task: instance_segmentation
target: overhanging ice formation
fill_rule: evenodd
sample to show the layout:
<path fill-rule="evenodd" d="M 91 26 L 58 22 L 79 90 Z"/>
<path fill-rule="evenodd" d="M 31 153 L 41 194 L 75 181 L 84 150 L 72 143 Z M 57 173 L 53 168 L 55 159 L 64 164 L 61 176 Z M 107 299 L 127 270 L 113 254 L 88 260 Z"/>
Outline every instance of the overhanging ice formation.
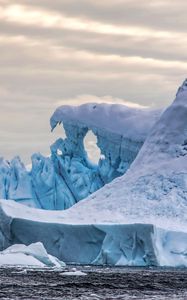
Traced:
<path fill-rule="evenodd" d="M 19 157 L 15 157 L 12 161 L 8 162 L 3 159 L 0 160 L 0 198 L 7 199 L 11 199 L 26 205 L 44 209 L 50 209 L 63 210 L 68 208 L 91 194 L 115 178 L 124 174 L 134 160 L 143 144 L 147 135 L 161 113 L 159 110 L 154 111 L 146 109 L 134 109 L 121 105 L 97 104 L 87 104 L 76 107 L 66 106 L 60 107 L 56 110 L 51 118 L 51 128 L 54 129 L 58 123 L 63 124 L 66 135 L 65 139 L 59 138 L 51 147 L 51 154 L 48 158 L 38 153 L 32 155 L 32 169 L 29 172 L 21 161 Z M 87 155 L 84 145 L 84 138 L 90 129 L 96 135 L 97 143 L 102 155 L 97 164 L 92 164 Z"/>

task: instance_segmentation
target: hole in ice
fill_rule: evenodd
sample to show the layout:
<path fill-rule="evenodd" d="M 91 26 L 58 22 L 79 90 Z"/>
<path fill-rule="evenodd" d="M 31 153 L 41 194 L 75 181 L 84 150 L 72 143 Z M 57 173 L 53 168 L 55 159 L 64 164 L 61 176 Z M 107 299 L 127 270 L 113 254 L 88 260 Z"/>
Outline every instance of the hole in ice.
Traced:
<path fill-rule="evenodd" d="M 93 132 L 89 130 L 84 139 L 84 147 L 88 157 L 91 162 L 95 164 L 98 164 L 99 160 L 101 156 L 101 154 L 100 150 L 97 145 L 97 138 Z"/>
<path fill-rule="evenodd" d="M 58 149 L 57 152 L 58 155 L 62 155 L 62 151 Z"/>

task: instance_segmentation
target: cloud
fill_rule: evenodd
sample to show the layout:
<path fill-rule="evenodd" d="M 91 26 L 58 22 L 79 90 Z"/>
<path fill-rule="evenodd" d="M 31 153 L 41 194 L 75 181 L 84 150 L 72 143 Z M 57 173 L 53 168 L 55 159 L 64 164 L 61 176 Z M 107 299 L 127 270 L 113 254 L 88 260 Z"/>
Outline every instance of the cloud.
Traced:
<path fill-rule="evenodd" d="M 27 160 L 33 151 L 40 151 L 47 154 L 49 150 L 49 144 L 54 141 L 56 136 L 50 134 L 49 119 L 57 105 L 72 104 L 76 105 L 86 102 L 97 102 L 120 103 L 132 106 L 159 107 L 168 105 L 174 97 L 177 87 L 186 76 L 187 70 L 187 23 L 186 16 L 187 2 L 183 0 L 178 1 L 160 0 L 151 1 L 147 0 L 138 1 L 132 0 L 76 0 L 39 0 L 0 0 L 0 132 L 1 136 L 0 149 L 0 155 L 11 157 L 16 153 L 20 154 Z"/>
<path fill-rule="evenodd" d="M 141 105 L 137 103 L 135 103 L 118 98 L 114 98 L 111 96 L 106 96 L 100 97 L 93 95 L 78 95 L 77 97 L 73 98 L 66 99 L 67 103 L 70 105 L 78 105 L 86 103 L 100 103 L 117 104 L 121 104 L 125 105 L 129 107 L 136 108 L 147 108 L 147 106 Z M 64 100 L 60 100 L 56 102 L 56 106 L 60 106 L 64 104 Z"/>
<path fill-rule="evenodd" d="M 161 30 L 155 30 L 150 27 L 143 26 L 128 25 L 130 24 L 117 25 L 86 18 L 75 17 L 70 17 L 63 14 L 63 10 L 61 13 L 44 10 L 38 8 L 37 10 L 31 6 L 29 6 L 14 4 L 16 5 L 8 5 L 5 7 L 0 9 L 0 19 L 9 22 L 13 22 L 24 25 L 29 26 L 29 25 L 37 27 L 49 28 L 66 29 L 80 31 L 90 32 L 102 34 L 111 34 L 119 36 L 124 36 L 122 35 L 142 38 L 143 37 L 162 38 L 169 39 L 173 38 L 176 39 L 180 39 L 184 36 L 180 32 Z"/>
<path fill-rule="evenodd" d="M 139 1 L 135 0 L 105 0 L 101 1 L 95 0 L 81 0 L 77 1 L 73 0 L 39 0 L 41 1 L 33 0 L 12 0 L 3 2 L 9 5 L 28 5 L 37 11 L 38 10 L 44 10 L 53 13 L 63 12 L 67 17 L 77 17 L 83 19 L 92 19 L 106 23 L 119 25 L 130 24 L 158 29 L 167 30 L 171 31 L 172 30 L 186 32 L 186 13 L 187 5 L 186 0 L 176 1 L 178 0 L 165 0 L 161 1 L 157 0 L 149 1 L 151 0 L 143 0 Z"/>

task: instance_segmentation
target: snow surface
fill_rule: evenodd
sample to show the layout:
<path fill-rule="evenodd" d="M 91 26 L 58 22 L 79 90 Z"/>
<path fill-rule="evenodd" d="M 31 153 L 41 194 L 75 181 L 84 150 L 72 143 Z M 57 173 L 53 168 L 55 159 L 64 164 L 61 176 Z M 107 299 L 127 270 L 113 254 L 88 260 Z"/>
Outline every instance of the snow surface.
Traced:
<path fill-rule="evenodd" d="M 22 205 L 18 204 L 14 201 L 6 201 L 2 200 L 0 204 L 1 211 L 0 226 L 1 231 L 0 236 L 0 246 L 5 248 L 10 244 L 16 244 L 20 241 L 25 244 L 41 241 L 50 254 L 67 263 L 103 265 L 107 264 L 112 265 L 145 266 L 153 265 L 156 266 L 187 266 L 187 257 L 186 253 L 187 245 L 187 232 L 182 229 L 177 230 L 174 223 L 175 230 L 169 229 L 166 223 L 160 223 L 160 227 L 151 224 L 137 223 L 124 222 L 121 224 L 112 223 L 94 224 L 71 224 L 57 223 L 55 219 L 50 218 L 44 222 L 42 218 L 37 221 L 33 221 L 33 211 L 38 212 L 38 210 L 29 208 L 26 216 L 21 209 Z M 19 255 L 18 263 L 25 260 L 25 257 Z M 9 255 L 6 261 L 3 259 L 4 264 L 9 259 Z M 24 254 L 26 249 L 23 249 Z"/>
<path fill-rule="evenodd" d="M 119 104 L 108 104 L 104 103 L 100 104 L 96 103 L 88 103 L 78 106 L 74 106 L 64 105 L 56 109 L 50 120 L 52 130 L 56 127 L 58 123 L 68 122 L 69 123 L 76 124 L 78 123 L 91 129 L 95 129 L 95 128 L 104 130 L 107 132 L 115 133 L 121 135 L 125 138 L 128 138 L 133 140 L 140 141 L 145 140 L 151 128 L 159 117 L 161 113 L 161 110 L 153 110 L 146 108 L 145 109 L 131 108 L 127 106 Z"/>
<path fill-rule="evenodd" d="M 27 246 L 23 244 L 15 244 L 0 252 L 0 266 L 8 265 L 10 266 L 14 266 L 45 267 L 64 267 L 65 265 L 64 263 L 53 256 L 48 254 L 43 245 L 41 242 L 36 242 L 38 243 L 34 243 Z"/>

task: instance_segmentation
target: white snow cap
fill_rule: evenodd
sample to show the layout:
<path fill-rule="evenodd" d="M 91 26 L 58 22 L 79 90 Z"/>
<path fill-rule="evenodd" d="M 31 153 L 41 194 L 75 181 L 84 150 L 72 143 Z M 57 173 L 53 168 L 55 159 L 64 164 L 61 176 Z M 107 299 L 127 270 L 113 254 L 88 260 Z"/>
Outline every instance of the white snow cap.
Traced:
<path fill-rule="evenodd" d="M 58 107 L 50 119 L 51 128 L 52 130 L 59 124 L 63 122 L 68 122 L 74 124 L 79 124 L 79 126 L 87 127 L 90 129 L 101 129 L 110 132 L 115 133 L 134 140 L 139 141 L 145 140 L 150 129 L 155 123 L 158 119 L 161 113 L 161 110 L 142 109 L 132 108 L 120 104 L 92 103 L 88 103 L 78 106 L 70 106 L 66 105 Z"/>

